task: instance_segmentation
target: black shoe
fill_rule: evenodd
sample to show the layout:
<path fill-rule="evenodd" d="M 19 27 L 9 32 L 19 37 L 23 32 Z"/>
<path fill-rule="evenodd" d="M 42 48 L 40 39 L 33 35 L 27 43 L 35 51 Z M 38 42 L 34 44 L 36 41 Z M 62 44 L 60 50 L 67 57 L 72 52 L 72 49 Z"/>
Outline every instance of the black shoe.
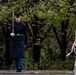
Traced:
<path fill-rule="evenodd" d="M 21 72 L 22 70 L 21 66 L 20 68 L 18 68 L 16 72 Z"/>
<path fill-rule="evenodd" d="M 19 72 L 18 68 L 16 71 L 17 72 Z"/>
<path fill-rule="evenodd" d="M 22 68 L 17 69 L 19 70 L 20 73 L 22 70 Z"/>
<path fill-rule="evenodd" d="M 15 71 L 17 72 L 21 72 L 23 70 L 19 69 L 17 70 Z"/>

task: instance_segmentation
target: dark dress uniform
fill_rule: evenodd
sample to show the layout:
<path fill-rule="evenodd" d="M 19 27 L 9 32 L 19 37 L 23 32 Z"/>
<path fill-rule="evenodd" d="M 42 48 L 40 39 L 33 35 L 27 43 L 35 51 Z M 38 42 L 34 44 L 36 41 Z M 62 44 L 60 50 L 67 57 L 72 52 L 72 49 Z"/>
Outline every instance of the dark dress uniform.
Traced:
<path fill-rule="evenodd" d="M 22 66 L 22 57 L 23 59 L 25 56 L 25 45 L 27 45 L 27 27 L 25 23 L 24 25 L 24 23 L 20 21 L 19 23 L 15 22 L 14 25 L 14 32 L 15 36 L 13 37 L 11 37 L 10 44 L 10 58 L 14 58 L 15 60 L 16 67 L 17 69 L 21 66 Z M 12 26 L 11 28 L 11 34 L 12 32 Z M 20 64 L 21 64 L 21 65 L 20 65 Z"/>

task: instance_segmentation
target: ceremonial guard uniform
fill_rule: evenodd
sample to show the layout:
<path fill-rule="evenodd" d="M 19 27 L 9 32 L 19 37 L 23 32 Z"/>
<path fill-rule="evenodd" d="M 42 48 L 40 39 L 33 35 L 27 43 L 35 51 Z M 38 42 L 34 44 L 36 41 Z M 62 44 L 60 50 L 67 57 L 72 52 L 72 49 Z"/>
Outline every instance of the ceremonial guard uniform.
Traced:
<path fill-rule="evenodd" d="M 10 57 L 14 59 L 17 71 L 18 72 L 20 72 L 22 69 L 22 62 L 25 55 L 25 47 L 27 44 L 27 28 L 26 24 L 25 24 L 21 21 L 20 20 L 20 16 L 18 15 L 16 15 L 16 22 L 14 24 L 14 33 L 12 33 L 12 26 L 11 29 L 10 37 L 11 35 L 10 46 Z"/>

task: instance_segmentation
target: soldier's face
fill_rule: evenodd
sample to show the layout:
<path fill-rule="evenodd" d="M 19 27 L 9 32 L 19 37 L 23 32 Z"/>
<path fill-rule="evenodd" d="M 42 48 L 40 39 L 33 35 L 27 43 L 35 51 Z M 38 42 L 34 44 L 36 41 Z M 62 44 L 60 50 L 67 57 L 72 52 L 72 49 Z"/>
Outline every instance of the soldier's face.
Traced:
<path fill-rule="evenodd" d="M 17 23 L 19 23 L 20 22 L 20 18 L 18 17 L 15 18 Z"/>

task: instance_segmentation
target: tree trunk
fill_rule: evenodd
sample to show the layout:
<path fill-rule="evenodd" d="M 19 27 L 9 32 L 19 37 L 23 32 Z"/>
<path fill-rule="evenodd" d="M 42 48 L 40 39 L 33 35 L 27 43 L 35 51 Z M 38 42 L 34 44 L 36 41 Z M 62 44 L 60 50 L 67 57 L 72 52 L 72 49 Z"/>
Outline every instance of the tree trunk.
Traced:
<path fill-rule="evenodd" d="M 69 23 L 69 20 L 65 20 L 67 21 L 62 21 L 61 26 L 61 40 L 60 40 L 55 26 L 54 25 L 53 30 L 55 34 L 57 40 L 60 47 L 61 53 L 61 60 L 64 61 L 66 60 L 66 54 L 67 42 L 66 37 L 67 39 L 67 31 L 66 31 L 68 27 Z"/>
<path fill-rule="evenodd" d="M 68 27 L 69 23 L 69 20 L 65 20 L 67 21 L 62 21 L 61 26 L 61 32 L 62 34 L 61 39 L 62 37 L 61 42 L 61 48 L 60 46 L 61 50 L 61 53 L 62 61 L 65 61 L 66 59 L 66 54 L 67 42 L 66 37 L 67 39 L 67 31 L 66 31 Z"/>
<path fill-rule="evenodd" d="M 5 51 L 4 55 L 5 61 L 4 62 L 4 66 L 8 66 L 3 69 L 9 69 L 10 66 L 12 62 L 10 59 L 10 53 L 9 42 L 9 38 L 10 40 L 9 35 L 9 28 L 7 26 L 7 29 L 5 33 Z"/>
<path fill-rule="evenodd" d="M 0 48 L 0 69 L 2 69 L 3 63 L 3 56 L 2 55 L 4 50 L 2 49 L 4 48 Z"/>
<path fill-rule="evenodd" d="M 4 34 L 5 42 L 5 46 L 4 59 L 4 69 L 9 69 L 10 64 L 11 66 L 12 61 L 10 60 L 10 56 L 9 43 L 9 29 L 8 24 L 4 26 L 6 26 L 6 28 L 2 26 L 4 24 L 1 24 L 2 30 L 3 36 Z"/>
<path fill-rule="evenodd" d="M 34 62 L 39 62 L 40 60 L 40 56 L 41 46 L 39 45 L 34 45 L 33 48 L 33 56 Z"/>

